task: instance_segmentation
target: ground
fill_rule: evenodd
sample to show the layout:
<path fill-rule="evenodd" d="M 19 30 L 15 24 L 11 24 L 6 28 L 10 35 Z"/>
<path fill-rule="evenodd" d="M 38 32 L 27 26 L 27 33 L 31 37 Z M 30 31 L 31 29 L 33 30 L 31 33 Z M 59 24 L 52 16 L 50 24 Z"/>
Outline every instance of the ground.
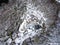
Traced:
<path fill-rule="evenodd" d="M 9 0 L 9 2 L 7 4 L 3 3 L 0 5 L 0 45 L 60 45 L 60 7 L 59 9 L 60 5 L 60 1 L 58 0 L 53 0 L 56 2 L 54 2 L 50 0 L 36 0 L 38 1 L 34 0 Z"/>

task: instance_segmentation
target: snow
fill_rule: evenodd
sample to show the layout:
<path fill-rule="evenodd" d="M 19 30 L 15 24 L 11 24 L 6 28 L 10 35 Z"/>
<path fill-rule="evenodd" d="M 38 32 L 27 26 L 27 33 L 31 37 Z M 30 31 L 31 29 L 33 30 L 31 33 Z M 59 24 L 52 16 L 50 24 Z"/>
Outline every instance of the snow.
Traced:
<path fill-rule="evenodd" d="M 60 0 L 56 0 L 56 1 L 60 3 Z"/>
<path fill-rule="evenodd" d="M 34 17 L 33 18 L 36 18 L 36 17 L 38 18 L 41 19 L 43 16 L 42 17 L 43 13 L 41 13 L 41 16 L 40 15 L 39 11 L 37 11 L 36 9 L 34 9 L 34 7 L 33 8 L 31 7 L 32 5 L 28 4 L 29 6 L 27 8 L 28 11 L 26 13 L 27 14 L 26 19 L 24 19 L 23 23 L 20 25 L 20 27 L 19 27 L 19 33 L 18 33 L 19 39 L 17 38 L 15 39 L 15 43 L 19 43 L 20 42 L 21 45 L 22 45 L 23 41 L 29 38 L 29 37 L 32 38 L 34 36 L 39 34 L 37 32 L 35 32 L 36 30 L 34 29 L 34 26 L 35 24 L 34 23 L 36 23 L 36 22 L 33 22 L 31 20 L 32 19 L 32 16 L 31 15 L 33 11 Z M 28 9 L 28 8 L 31 8 L 31 9 Z M 30 21 L 30 23 L 27 22 Z M 40 30 L 37 30 L 37 31 L 40 31 Z M 27 33 L 24 32 L 27 31 Z M 39 20 L 37 19 L 37 20 Z M 38 13 L 39 13 L 39 14 Z M 38 15 L 37 14 L 38 14 Z M 24 17 L 24 16 L 23 16 Z M 40 18 L 41 17 L 41 18 Z"/>
<path fill-rule="evenodd" d="M 8 44 L 9 42 L 9 45 L 12 41 L 12 39 L 10 37 L 7 41 Z"/>
<path fill-rule="evenodd" d="M 15 44 L 16 42 L 17 44 L 21 42 L 22 41 L 18 38 L 16 38 L 15 40 Z"/>
<path fill-rule="evenodd" d="M 41 33 L 43 32 L 43 30 L 45 31 L 47 31 L 47 30 L 43 29 L 44 27 L 43 26 L 44 21 L 47 21 L 48 24 L 48 21 L 50 21 L 50 20 L 48 20 L 49 19 L 44 17 L 44 12 L 42 12 L 40 10 L 37 10 L 37 7 L 34 6 L 34 5 L 29 3 L 29 4 L 28 3 L 26 8 L 27 8 L 27 11 L 23 15 L 21 18 L 23 20 L 22 24 L 21 23 L 19 29 L 17 30 L 18 31 L 18 33 L 15 32 L 12 35 L 13 40 L 10 37 L 8 38 L 7 42 L 10 45 L 12 42 L 15 42 L 15 45 L 17 45 L 19 44 L 22 45 L 25 40 L 29 38 L 33 38 L 34 36 L 39 35 L 40 36 Z M 46 34 L 47 32 L 44 33 L 44 36 L 47 37 L 50 42 L 54 42 L 54 43 L 50 43 L 51 45 L 58 45 L 58 43 L 57 44 L 55 42 L 60 41 L 59 38 L 60 38 L 60 36 L 59 35 L 57 35 L 57 31 L 55 31 L 59 29 L 60 30 L 60 27 L 59 26 L 60 26 L 60 23 L 58 19 L 58 22 L 56 27 L 58 26 L 58 28 L 55 28 L 55 29 L 47 29 L 53 32 L 50 34 L 51 35 L 51 37 L 46 36 Z M 42 26 L 40 29 L 36 29 L 34 28 L 35 24 L 38 24 Z M 7 30 L 8 29 L 8 25 L 7 26 L 5 26 L 5 30 Z M 60 20 L 60 12 L 58 13 L 58 16 Z M 7 38 L 0 38 L 0 40 L 3 40 Z M 6 22 L 10 24 L 10 22 Z M 60 1 L 57 0 L 60 3 Z M 1 44 L 1 45 L 4 45 L 4 44 Z M 42 45 L 45 45 L 45 44 L 42 44 Z M 42 21 L 40 22 L 40 21 Z M 45 42 L 47 42 L 45 41 Z M 43 28 L 42 27 L 43 27 Z M 53 31 L 52 30 L 53 30 Z M 59 31 L 58 31 L 59 32 Z M 43 35 L 43 34 L 42 34 Z M 43 39 L 42 39 L 43 40 Z"/>

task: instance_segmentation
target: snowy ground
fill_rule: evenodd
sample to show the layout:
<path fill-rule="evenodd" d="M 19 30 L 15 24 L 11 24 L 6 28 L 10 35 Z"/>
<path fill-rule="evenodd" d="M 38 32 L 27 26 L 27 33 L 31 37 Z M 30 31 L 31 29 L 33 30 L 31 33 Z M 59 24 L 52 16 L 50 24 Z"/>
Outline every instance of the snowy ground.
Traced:
<path fill-rule="evenodd" d="M 55 4 L 51 4 L 48 0 L 44 1 L 46 0 L 42 0 L 38 1 L 40 0 L 35 1 L 35 3 L 30 0 L 25 1 L 27 0 L 21 0 L 23 1 L 19 0 L 14 1 L 16 0 L 11 1 L 11 0 L 10 1 L 8 5 L 6 3 L 5 7 L 3 3 L 1 8 L 0 6 L 1 10 L 0 8 L 0 45 L 60 45 L 60 12 L 59 10 L 57 15 L 56 13 L 57 9 L 58 9 L 56 5 Z M 58 2 L 60 2 L 60 1 L 56 0 Z M 40 2 L 40 6 L 39 4 Z M 55 20 L 56 19 L 58 20 Z"/>

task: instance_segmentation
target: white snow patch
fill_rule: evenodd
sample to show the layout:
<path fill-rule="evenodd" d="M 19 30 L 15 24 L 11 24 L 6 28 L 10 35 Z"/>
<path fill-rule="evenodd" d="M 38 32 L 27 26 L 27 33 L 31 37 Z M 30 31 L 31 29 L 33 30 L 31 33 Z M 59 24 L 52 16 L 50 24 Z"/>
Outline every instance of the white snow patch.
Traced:
<path fill-rule="evenodd" d="M 7 41 L 8 44 L 9 42 L 9 45 L 12 41 L 12 39 L 10 37 Z"/>

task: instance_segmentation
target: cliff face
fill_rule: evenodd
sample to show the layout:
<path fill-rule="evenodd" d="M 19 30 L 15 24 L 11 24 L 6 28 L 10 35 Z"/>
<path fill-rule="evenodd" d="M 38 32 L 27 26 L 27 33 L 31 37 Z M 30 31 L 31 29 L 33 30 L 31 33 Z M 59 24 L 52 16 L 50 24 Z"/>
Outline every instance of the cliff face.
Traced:
<path fill-rule="evenodd" d="M 60 31 L 59 32 L 60 28 L 59 29 L 60 24 L 59 26 L 60 22 L 59 19 L 60 21 L 60 17 L 57 17 L 60 15 L 59 12 L 59 5 L 57 4 L 58 2 L 57 3 L 53 0 L 9 0 L 9 2 L 7 4 L 3 3 L 1 4 L 0 9 L 0 41 L 1 45 L 6 45 L 7 42 L 9 45 L 18 45 L 13 43 L 18 43 L 19 45 L 18 41 L 21 39 L 18 39 L 18 38 L 20 34 L 19 30 L 20 32 L 21 28 L 20 30 L 22 24 L 24 21 L 25 20 L 29 20 L 23 25 L 25 26 L 26 23 L 27 25 L 27 26 L 28 28 L 26 28 L 26 30 L 29 28 L 31 27 L 29 27 L 28 26 L 30 26 L 30 24 L 33 25 L 37 23 L 40 23 L 38 24 L 42 26 L 42 28 L 46 28 L 43 30 L 43 34 L 40 35 L 39 33 L 39 36 L 36 37 L 36 35 L 34 39 L 34 37 L 31 39 L 35 41 L 35 42 L 32 43 L 35 45 L 36 39 L 37 40 L 39 40 L 36 44 L 37 45 L 37 43 L 41 41 L 42 43 L 44 39 L 45 40 L 46 38 L 46 41 L 48 37 L 49 40 L 46 42 L 50 42 L 49 41 L 53 43 L 54 42 L 54 43 L 59 42 L 60 42 L 58 39 L 59 37 L 58 31 L 59 33 Z M 26 41 L 26 42 L 23 42 L 24 43 L 27 45 L 26 43 L 27 42 L 28 43 L 28 41 L 25 40 L 23 41 Z M 47 45 L 48 44 L 44 44 L 40 43 L 43 45 Z M 34 15 L 30 17 L 27 17 L 31 15 Z M 39 22 L 40 20 L 43 22 L 41 23 Z M 44 32 L 44 30 L 46 30 L 47 28 L 47 31 Z M 51 34 L 53 35 L 49 37 L 50 34 Z M 32 20 L 32 22 L 29 22 L 30 21 Z M 41 17 L 42 15 L 44 17 Z M 32 27 L 33 29 L 34 27 L 35 26 Z M 24 30 L 25 30 L 24 28 L 22 29 Z M 30 40 L 30 39 L 31 38 L 27 39 Z M 40 19 L 41 18 L 42 18 L 42 20 Z M 26 38 L 21 38 L 24 39 Z M 28 21 L 29 23 L 27 23 Z M 52 41 L 53 39 L 54 41 Z M 32 17 L 34 18 L 31 18 Z M 29 19 L 30 18 L 32 19 Z M 45 36 L 47 37 L 44 37 Z"/>

